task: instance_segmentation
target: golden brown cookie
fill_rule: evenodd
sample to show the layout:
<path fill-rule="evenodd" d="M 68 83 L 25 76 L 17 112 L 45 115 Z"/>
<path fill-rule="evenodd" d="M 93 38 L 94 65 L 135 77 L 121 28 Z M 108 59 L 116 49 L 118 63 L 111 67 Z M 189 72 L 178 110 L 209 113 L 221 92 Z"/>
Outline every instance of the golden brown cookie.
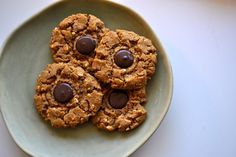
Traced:
<path fill-rule="evenodd" d="M 125 90 L 111 89 L 107 90 L 103 98 L 102 106 L 98 112 L 92 119 L 93 122 L 98 128 L 103 129 L 108 131 L 112 131 L 116 130 L 121 131 L 129 131 L 136 128 L 137 127 L 145 120 L 146 116 L 146 111 L 142 104 L 146 102 L 146 95 L 145 88 L 140 88 L 142 89 L 130 90 Z"/>
<path fill-rule="evenodd" d="M 95 78 L 86 72 L 80 67 L 74 67 L 73 65 L 62 63 L 54 63 L 48 65 L 46 69 L 40 74 L 38 80 L 37 79 L 36 93 L 34 97 L 35 104 L 38 111 L 46 121 L 49 121 L 53 127 L 60 128 L 70 127 L 74 127 L 87 121 L 88 121 L 89 117 L 95 115 L 101 106 L 103 94 L 102 94 L 100 85 Z"/>
<path fill-rule="evenodd" d="M 55 62 L 62 62 L 67 63 L 69 62 L 82 67 L 87 71 L 91 71 L 91 63 L 95 54 L 94 50 L 104 34 L 108 29 L 105 27 L 103 22 L 98 18 L 93 15 L 87 14 L 83 14 L 77 13 L 79 14 L 74 14 L 68 17 L 61 21 L 57 27 L 53 30 L 51 38 L 50 46 L 53 58 Z"/>
<path fill-rule="evenodd" d="M 111 88 L 124 89 L 134 89 L 141 88 L 146 85 L 147 80 L 151 78 L 151 77 L 155 71 L 155 66 L 157 61 L 157 57 L 156 49 L 150 40 L 142 36 L 140 36 L 133 32 L 124 30 L 117 30 L 116 32 L 112 31 L 107 32 L 104 36 L 96 49 L 96 55 L 94 61 L 93 59 L 92 68 L 94 69 L 96 78 L 105 83 L 111 84 Z"/>

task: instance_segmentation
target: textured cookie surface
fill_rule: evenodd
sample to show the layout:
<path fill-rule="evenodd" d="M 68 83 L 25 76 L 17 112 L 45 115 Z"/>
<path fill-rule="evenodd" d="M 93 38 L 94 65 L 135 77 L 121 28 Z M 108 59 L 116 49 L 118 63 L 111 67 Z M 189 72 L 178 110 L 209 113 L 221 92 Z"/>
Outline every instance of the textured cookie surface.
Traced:
<path fill-rule="evenodd" d="M 157 57 L 156 48 L 152 44 L 150 40 L 142 36 L 137 35 L 133 32 L 124 30 L 117 30 L 116 32 L 112 31 L 107 32 L 102 39 L 100 43 L 96 49 L 96 55 L 93 61 L 92 67 L 95 72 L 95 76 L 101 81 L 105 83 L 111 84 L 111 88 L 126 89 L 130 89 L 141 88 L 146 85 L 147 80 L 152 76 L 155 71 L 155 65 L 157 61 Z"/>
<path fill-rule="evenodd" d="M 104 23 L 98 18 L 92 15 L 88 14 L 75 14 L 68 17 L 61 21 L 57 27 L 53 30 L 50 45 L 51 50 L 54 61 L 58 63 L 58 62 L 62 62 L 66 63 L 70 62 L 76 65 L 78 65 L 82 67 L 87 71 L 91 70 L 90 66 L 94 56 L 94 52 L 92 52 L 88 54 L 84 54 L 83 52 L 79 52 L 80 48 L 76 47 L 76 41 L 82 37 L 86 36 L 91 38 L 94 40 L 95 46 L 96 47 L 103 35 L 107 30 L 107 28 L 105 28 Z"/>
<path fill-rule="evenodd" d="M 141 88 L 143 89 L 131 90 L 127 91 L 123 90 L 125 92 L 127 92 L 128 98 L 127 105 L 122 108 L 115 108 L 110 104 L 118 103 L 118 106 L 123 97 L 118 96 L 118 102 L 112 102 L 110 101 L 114 101 L 114 97 L 112 98 L 111 99 L 111 94 L 114 90 L 110 89 L 106 92 L 103 98 L 103 102 L 101 107 L 97 114 L 92 118 L 93 123 L 99 128 L 102 129 L 109 131 L 115 131 L 113 130 L 124 131 L 129 131 L 139 126 L 145 120 L 146 116 L 146 111 L 144 107 L 142 105 L 146 100 L 146 95 L 145 88 Z"/>
<path fill-rule="evenodd" d="M 80 67 L 75 67 L 69 64 L 61 63 L 54 63 L 48 65 L 46 69 L 40 74 L 38 80 L 37 79 L 36 93 L 34 97 L 35 104 L 38 111 L 42 116 L 46 120 L 50 122 L 52 126 L 57 128 L 74 127 L 87 121 L 88 121 L 89 117 L 95 115 L 101 105 L 103 96 L 100 85 L 98 83 L 95 78 L 86 72 Z"/>

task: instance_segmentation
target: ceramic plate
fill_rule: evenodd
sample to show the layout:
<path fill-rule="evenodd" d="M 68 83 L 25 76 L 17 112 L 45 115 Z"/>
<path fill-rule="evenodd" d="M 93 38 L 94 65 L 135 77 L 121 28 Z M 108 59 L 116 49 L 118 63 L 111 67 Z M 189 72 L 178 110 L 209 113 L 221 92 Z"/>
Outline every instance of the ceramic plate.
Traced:
<path fill-rule="evenodd" d="M 171 68 L 164 50 L 147 23 L 135 13 L 126 7 L 108 1 L 90 0 L 72 0 L 58 2 L 50 6 L 38 14 L 34 16 L 14 31 L 6 41 L 2 51 L 0 62 L 0 96 L 1 110 L 6 124 L 10 133 L 15 141 L 24 151 L 33 156 L 42 157 L 101 157 L 118 157 L 127 156 L 134 152 L 139 147 L 150 137 L 159 126 L 167 111 L 171 100 L 172 92 L 172 75 Z M 49 42 L 52 29 L 64 18 L 74 13 L 91 13 L 103 20 L 108 28 L 115 30 L 117 28 L 130 30 L 150 38 L 159 50 L 157 69 L 151 81 L 148 82 L 148 101 L 146 105 L 148 116 L 145 122 L 140 127 L 133 131 L 126 133 L 113 132 L 111 133 L 99 130 L 90 123 L 84 125 L 75 129 L 54 129 L 42 120 L 34 108 L 33 99 L 35 82 L 39 73 L 45 68 L 47 63 L 52 63 L 49 47 Z"/>

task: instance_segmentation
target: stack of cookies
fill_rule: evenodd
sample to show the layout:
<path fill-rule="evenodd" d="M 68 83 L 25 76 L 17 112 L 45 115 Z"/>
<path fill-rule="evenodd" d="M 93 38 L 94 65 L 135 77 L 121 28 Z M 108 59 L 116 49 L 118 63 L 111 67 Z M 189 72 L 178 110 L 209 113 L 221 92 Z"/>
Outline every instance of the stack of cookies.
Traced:
<path fill-rule="evenodd" d="M 53 59 L 55 63 L 47 65 L 47 66 L 38 77 L 34 99 L 37 110 L 45 120 L 49 122 L 53 127 L 60 128 L 66 128 L 75 127 L 91 120 L 96 127 L 109 131 L 129 131 L 139 126 L 145 120 L 147 113 L 143 106 L 146 101 L 146 94 L 145 87 L 148 81 L 155 72 L 155 67 L 157 60 L 156 48 L 152 44 L 150 40 L 133 32 L 125 30 L 119 30 L 113 31 L 108 29 L 101 20 L 93 15 L 79 13 L 70 16 L 61 21 L 57 27 L 52 32 L 50 47 Z"/>

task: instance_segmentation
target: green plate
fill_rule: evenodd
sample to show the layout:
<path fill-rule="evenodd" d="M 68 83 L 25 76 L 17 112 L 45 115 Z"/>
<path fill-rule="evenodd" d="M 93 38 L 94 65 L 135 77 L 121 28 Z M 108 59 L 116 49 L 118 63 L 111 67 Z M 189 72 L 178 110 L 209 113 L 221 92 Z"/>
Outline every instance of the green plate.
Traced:
<path fill-rule="evenodd" d="M 72 0 L 68 1 L 60 1 L 50 6 L 26 22 L 13 32 L 4 44 L 0 61 L 0 100 L 3 117 L 11 135 L 15 141 L 24 151 L 33 156 L 42 157 L 101 157 L 118 157 L 127 156 L 134 152 L 139 147 L 153 134 L 160 124 L 166 113 L 170 104 L 172 95 L 172 71 L 165 52 L 156 36 L 145 21 L 138 15 L 126 7 L 108 1 L 92 0 Z M 45 68 L 47 63 L 52 63 L 49 47 L 49 41 L 52 29 L 64 18 L 74 13 L 91 13 L 103 20 L 108 28 L 115 30 L 117 28 L 130 30 L 150 38 L 159 50 L 157 70 L 151 81 L 149 81 L 147 90 L 148 92 L 148 101 L 146 105 L 148 116 L 145 122 L 140 127 L 133 131 L 126 133 L 113 132 L 111 133 L 99 130 L 90 123 L 88 123 L 75 129 L 54 129 L 42 120 L 34 108 L 33 99 L 35 82 L 39 73 Z"/>

